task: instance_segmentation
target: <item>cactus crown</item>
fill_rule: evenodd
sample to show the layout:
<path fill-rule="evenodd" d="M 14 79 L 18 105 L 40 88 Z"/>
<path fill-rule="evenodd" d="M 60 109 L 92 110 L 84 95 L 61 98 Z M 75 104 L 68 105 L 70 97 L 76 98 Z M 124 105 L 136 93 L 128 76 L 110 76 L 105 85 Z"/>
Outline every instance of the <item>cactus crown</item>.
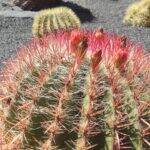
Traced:
<path fill-rule="evenodd" d="M 40 37 L 45 34 L 51 32 L 55 31 L 59 29 L 68 29 L 79 28 L 81 23 L 80 24 L 80 20 L 76 15 L 70 8 L 64 7 L 57 7 L 59 8 L 55 8 L 43 10 L 37 13 L 35 16 L 33 24 L 32 32 L 34 36 L 36 36 Z"/>
<path fill-rule="evenodd" d="M 5 68 L 1 70 L 1 84 L 0 93 L 1 97 L 0 106 L 0 127 L 1 141 L 3 149 L 52 149 L 70 149 L 82 150 L 92 149 L 90 150 L 103 149 L 107 150 L 129 148 L 139 150 L 149 147 L 149 107 L 149 72 L 150 65 L 149 60 L 149 55 L 144 55 L 140 47 L 133 44 L 125 37 L 117 36 L 113 34 L 107 33 L 102 30 L 90 31 L 74 30 L 70 33 L 61 31 L 42 38 L 33 40 L 31 44 L 26 48 L 21 49 L 16 58 L 7 62 Z"/>
<path fill-rule="evenodd" d="M 131 6 L 130 5 L 126 12 L 126 14 L 123 21 L 124 23 L 131 24 L 134 26 L 145 26 L 150 27 L 150 0 L 142 0 L 138 2 L 133 3 Z"/>

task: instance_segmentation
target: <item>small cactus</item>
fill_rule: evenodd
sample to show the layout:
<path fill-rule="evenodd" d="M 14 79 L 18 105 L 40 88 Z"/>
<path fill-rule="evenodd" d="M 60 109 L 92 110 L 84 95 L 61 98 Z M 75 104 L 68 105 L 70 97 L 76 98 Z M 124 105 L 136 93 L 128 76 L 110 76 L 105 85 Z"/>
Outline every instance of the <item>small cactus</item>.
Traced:
<path fill-rule="evenodd" d="M 50 32 L 53 32 L 59 29 L 66 29 L 79 28 L 80 26 L 80 20 L 76 15 L 70 8 L 64 7 L 57 7 L 59 8 L 55 8 L 43 10 L 37 13 L 34 19 L 32 31 L 34 37 L 35 36 L 40 37 Z"/>
<path fill-rule="evenodd" d="M 130 5 L 132 6 L 129 6 L 126 12 L 123 22 L 127 24 L 130 24 L 134 26 L 143 26 L 150 27 L 150 0 L 141 0 L 141 1 L 133 3 L 133 4 Z"/>
<path fill-rule="evenodd" d="M 150 148 L 150 142 L 149 138 L 150 134 L 149 123 L 150 104 L 149 85 L 150 77 L 149 68 L 150 70 L 149 54 L 144 54 L 141 47 L 132 43 L 124 36 L 119 36 L 105 32 L 101 29 L 93 31 L 74 30 L 70 33 L 63 31 L 57 31 L 57 33 L 45 36 L 41 39 L 34 39 L 28 47 L 20 50 L 17 54 L 16 58 L 8 60 L 5 65 L 0 74 L 0 127 L 0 140 L 2 149 L 34 149 L 55 150 L 59 149 L 94 150 L 98 150 L 103 149 L 107 150 L 130 149 L 142 150 Z"/>
<path fill-rule="evenodd" d="M 57 2 L 57 4 L 61 2 L 61 0 L 13 0 L 14 5 L 18 6 L 24 10 L 37 10 L 42 9 L 49 6 L 53 4 L 56 4 Z"/>

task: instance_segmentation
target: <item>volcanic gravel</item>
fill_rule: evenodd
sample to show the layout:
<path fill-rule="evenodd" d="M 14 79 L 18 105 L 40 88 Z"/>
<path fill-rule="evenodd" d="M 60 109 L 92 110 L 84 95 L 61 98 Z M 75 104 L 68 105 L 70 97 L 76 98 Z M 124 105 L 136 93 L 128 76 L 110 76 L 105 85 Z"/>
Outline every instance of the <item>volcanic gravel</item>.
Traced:
<path fill-rule="evenodd" d="M 90 28 L 102 27 L 106 30 L 120 34 L 124 34 L 128 36 L 131 40 L 139 43 L 143 45 L 145 49 L 149 52 L 150 50 L 150 28 L 140 27 L 134 27 L 126 25 L 125 26 L 122 22 L 125 11 L 128 6 L 136 0 L 73 0 L 66 3 L 64 4 L 66 5 L 74 10 L 80 18 L 83 23 L 82 26 L 84 29 L 85 27 Z M 17 48 L 26 43 L 30 40 L 32 36 L 31 29 L 33 20 L 33 16 L 34 16 L 36 12 L 30 11 L 24 11 L 17 7 L 12 5 L 9 0 L 0 0 L 0 68 L 2 65 L 2 61 L 14 55 L 17 49 Z"/>

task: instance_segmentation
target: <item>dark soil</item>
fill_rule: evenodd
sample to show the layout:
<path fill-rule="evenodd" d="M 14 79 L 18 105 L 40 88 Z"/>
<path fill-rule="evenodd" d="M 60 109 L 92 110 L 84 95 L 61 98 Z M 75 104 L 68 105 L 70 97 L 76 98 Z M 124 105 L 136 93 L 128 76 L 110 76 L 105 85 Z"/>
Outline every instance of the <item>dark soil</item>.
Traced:
<path fill-rule="evenodd" d="M 128 36 L 130 39 L 143 45 L 146 51 L 150 51 L 150 28 L 138 27 L 134 27 L 126 25 L 125 26 L 122 22 L 125 11 L 129 4 L 130 4 L 135 1 L 133 0 L 71 0 L 73 1 L 66 2 L 66 1 L 60 4 L 61 5 L 71 8 L 78 16 L 81 20 L 83 24 L 82 23 L 82 27 L 92 28 L 101 27 L 102 27 L 106 30 L 120 34 L 124 34 Z M 24 11 L 10 3 L 10 0 L 0 0 L 0 66 L 2 65 L 2 61 L 3 61 L 14 54 L 15 54 L 17 48 L 26 43 L 29 41 L 32 36 L 31 30 L 33 19 L 34 14 L 35 15 L 36 11 Z"/>

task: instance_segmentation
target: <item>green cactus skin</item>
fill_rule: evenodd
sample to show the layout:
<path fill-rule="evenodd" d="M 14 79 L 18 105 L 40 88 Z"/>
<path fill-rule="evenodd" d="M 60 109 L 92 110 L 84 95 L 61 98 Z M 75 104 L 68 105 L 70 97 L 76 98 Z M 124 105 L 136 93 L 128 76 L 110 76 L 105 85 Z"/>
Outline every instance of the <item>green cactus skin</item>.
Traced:
<path fill-rule="evenodd" d="M 150 111 L 149 100 L 149 55 L 144 55 L 130 47 L 125 41 L 120 41 L 119 37 L 107 36 L 110 34 L 97 32 L 91 35 L 91 31 L 82 36 L 85 32 L 75 31 L 75 35 L 69 34 L 64 35 L 60 33 L 44 37 L 42 46 L 37 42 L 33 42 L 31 46 L 20 52 L 16 61 L 11 60 L 1 72 L 3 76 L 1 84 L 0 119 L 1 126 L 0 130 L 2 149 L 32 149 L 57 150 L 61 149 L 92 150 L 104 150 L 129 149 L 140 150 L 149 148 L 149 115 Z M 109 38 L 110 45 L 109 50 L 110 55 L 106 56 L 105 50 L 101 53 L 90 54 L 90 49 L 95 48 L 97 38 L 101 41 L 102 40 L 108 44 L 108 40 L 104 38 Z M 111 53 L 112 41 L 114 44 L 114 49 L 121 52 L 117 58 L 115 53 Z M 77 43 L 72 47 L 72 52 L 68 51 L 70 43 L 73 44 L 73 42 Z M 13 72 L 10 68 L 10 62 L 13 67 Z M 90 40 L 94 43 L 90 46 Z M 63 38 L 64 42 L 59 45 Z M 128 50 L 128 57 L 125 56 Z M 123 64 L 126 66 L 119 67 Z M 99 39 L 103 35 L 103 39 Z M 10 78 L 5 78 L 11 75 Z M 138 58 L 141 60 L 139 63 Z"/>
<path fill-rule="evenodd" d="M 80 20 L 72 10 L 66 7 L 57 7 L 59 8 L 55 8 L 43 10 L 37 13 L 35 16 L 32 29 L 33 36 L 38 37 L 44 36 L 43 35 L 48 33 L 53 32 L 59 29 L 67 29 L 80 28 Z"/>

